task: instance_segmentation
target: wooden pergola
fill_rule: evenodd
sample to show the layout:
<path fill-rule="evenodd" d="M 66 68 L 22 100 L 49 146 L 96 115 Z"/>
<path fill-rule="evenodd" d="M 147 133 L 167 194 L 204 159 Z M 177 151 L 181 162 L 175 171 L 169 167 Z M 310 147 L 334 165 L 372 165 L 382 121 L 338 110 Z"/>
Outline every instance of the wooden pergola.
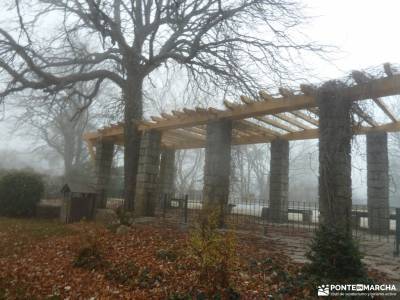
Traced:
<path fill-rule="evenodd" d="M 368 208 L 373 232 L 382 228 L 389 231 L 389 178 L 388 141 L 387 132 L 400 131 L 400 117 L 396 115 L 389 104 L 391 96 L 400 95 L 400 76 L 386 63 L 383 68 L 385 75 L 377 78 L 358 71 L 352 72 L 352 83 L 347 85 L 339 81 L 330 81 L 318 87 L 302 85 L 297 93 L 280 87 L 278 96 L 273 96 L 261 90 L 256 100 L 242 95 L 237 103 L 224 101 L 225 109 L 209 108 L 184 109 L 151 117 L 151 119 L 134 124 L 142 133 L 135 183 L 134 210 L 138 216 L 153 216 L 159 194 L 173 193 L 174 179 L 174 162 L 176 149 L 186 149 L 205 148 L 203 199 L 204 203 L 224 207 L 229 202 L 231 159 L 231 145 L 237 145 L 261 143 L 271 143 L 269 206 L 271 220 L 278 222 L 286 222 L 288 217 L 289 151 L 289 141 L 311 139 L 319 139 L 319 156 L 320 170 L 319 179 L 320 213 L 325 222 L 340 222 L 347 225 L 351 211 L 351 138 L 353 134 L 366 134 Z M 119 123 L 85 135 L 92 157 L 96 162 L 97 189 L 101 205 L 105 206 L 108 182 L 110 177 L 114 144 L 124 145 L 124 123 Z M 220 215 L 222 223 L 224 211 Z"/>
<path fill-rule="evenodd" d="M 206 125 L 210 122 L 218 120 L 231 120 L 233 125 L 232 138 L 232 145 L 268 143 L 278 139 L 287 140 L 301 140 L 319 138 L 319 114 L 316 99 L 317 88 L 310 85 L 300 85 L 300 92 L 296 93 L 283 88 L 279 89 L 280 96 L 272 96 L 261 90 L 257 99 L 252 99 L 246 96 L 240 96 L 240 103 L 224 101 L 225 109 L 205 108 L 183 109 L 179 111 L 173 111 L 169 114 L 163 113 L 159 116 L 152 116 L 150 120 L 141 121 L 136 124 L 140 131 L 155 130 L 162 132 L 161 147 L 167 149 L 192 149 L 205 147 L 206 139 Z M 354 84 L 345 88 L 341 91 L 346 99 L 358 102 L 366 100 L 372 100 L 372 104 L 382 111 L 390 122 L 381 123 L 376 120 L 358 105 L 353 109 L 354 117 L 358 124 L 353 129 L 354 134 L 365 134 L 371 132 L 393 132 L 400 131 L 400 118 L 393 113 L 383 98 L 400 94 L 400 74 L 395 74 L 390 65 L 385 64 L 384 69 L 386 76 L 379 78 L 370 78 L 362 72 L 352 72 Z M 124 123 L 118 123 L 84 135 L 92 156 L 94 157 L 94 145 L 98 139 L 112 140 L 115 144 L 124 145 Z"/>

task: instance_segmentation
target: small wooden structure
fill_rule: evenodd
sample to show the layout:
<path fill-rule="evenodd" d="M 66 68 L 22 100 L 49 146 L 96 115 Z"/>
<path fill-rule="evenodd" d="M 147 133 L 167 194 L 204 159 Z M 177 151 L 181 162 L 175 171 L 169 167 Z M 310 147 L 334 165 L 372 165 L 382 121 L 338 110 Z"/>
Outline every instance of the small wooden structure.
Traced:
<path fill-rule="evenodd" d="M 92 219 L 94 216 L 95 209 L 96 193 L 94 188 L 89 186 L 77 183 L 66 183 L 61 190 L 61 192 L 63 195 L 63 202 L 61 208 L 60 219 L 62 222 L 69 223 L 78 222 L 84 219 Z"/>

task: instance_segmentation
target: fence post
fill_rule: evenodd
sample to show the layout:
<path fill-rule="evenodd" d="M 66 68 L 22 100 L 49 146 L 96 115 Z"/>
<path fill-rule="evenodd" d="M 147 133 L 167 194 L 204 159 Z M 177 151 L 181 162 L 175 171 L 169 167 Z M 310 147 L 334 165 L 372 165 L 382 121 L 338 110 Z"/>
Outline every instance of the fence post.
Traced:
<path fill-rule="evenodd" d="M 395 249 L 394 256 L 399 256 L 400 248 L 400 208 L 396 208 L 396 224 L 395 241 Z"/>
<path fill-rule="evenodd" d="M 188 220 L 188 196 L 186 193 L 184 200 L 184 223 L 187 224 Z"/>
<path fill-rule="evenodd" d="M 165 219 L 166 215 L 167 202 L 167 198 L 168 196 L 165 192 L 163 199 L 163 219 Z"/>

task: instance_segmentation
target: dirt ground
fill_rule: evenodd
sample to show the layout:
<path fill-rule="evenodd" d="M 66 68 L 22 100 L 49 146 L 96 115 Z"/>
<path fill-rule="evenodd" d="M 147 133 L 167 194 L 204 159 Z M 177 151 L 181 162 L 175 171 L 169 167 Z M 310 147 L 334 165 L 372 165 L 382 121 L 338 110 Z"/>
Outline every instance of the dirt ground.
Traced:
<path fill-rule="evenodd" d="M 192 252 L 188 252 L 190 232 L 162 224 L 136 224 L 121 235 L 89 222 L 67 225 L 46 221 L 0 218 L 0 299 L 191 299 L 192 295 L 199 295 L 208 288 L 199 282 L 200 269 L 193 258 Z M 231 299 L 240 294 L 240 299 L 314 299 L 314 291 L 290 285 L 300 270 L 303 263 L 290 253 L 290 248 L 285 240 L 238 231 L 235 235 L 235 262 L 229 269 Z M 97 247 L 96 261 L 88 263 L 84 260 L 77 264 L 77 259 L 84 248 Z M 371 272 L 376 277 L 384 276 L 379 273 Z"/>

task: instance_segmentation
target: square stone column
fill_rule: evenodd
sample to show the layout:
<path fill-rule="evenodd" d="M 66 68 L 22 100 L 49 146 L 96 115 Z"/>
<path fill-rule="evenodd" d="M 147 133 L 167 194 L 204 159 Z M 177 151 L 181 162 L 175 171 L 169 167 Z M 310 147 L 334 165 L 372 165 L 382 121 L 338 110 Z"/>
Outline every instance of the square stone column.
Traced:
<path fill-rule="evenodd" d="M 157 180 L 159 171 L 161 138 L 161 134 L 159 131 L 151 130 L 143 133 L 140 146 L 139 163 L 136 185 L 135 202 L 135 216 L 154 216 L 155 209 L 157 198 Z"/>
<path fill-rule="evenodd" d="M 351 178 L 351 145 L 352 133 L 351 110 L 352 102 L 340 93 L 347 87 L 343 83 L 336 81 L 331 81 L 326 83 L 318 90 L 317 101 L 319 108 L 319 131 L 320 133 L 319 142 L 319 205 L 321 222 L 328 224 L 345 226 L 347 229 L 351 224 L 352 191 Z"/>
<path fill-rule="evenodd" d="M 368 187 L 367 191 L 368 197 L 368 226 L 371 233 L 388 234 L 390 229 L 389 208 L 389 177 L 388 142 L 387 132 L 381 132 L 371 133 L 366 134 L 367 148 L 367 181 Z"/>
<path fill-rule="evenodd" d="M 96 206 L 98 208 L 105 208 L 107 203 L 107 189 L 109 182 L 111 173 L 111 169 L 114 151 L 114 144 L 112 141 L 104 140 L 98 140 L 96 143 L 96 158 L 95 162 L 96 180 L 96 193 L 97 191 Z"/>
<path fill-rule="evenodd" d="M 216 209 L 220 211 L 219 221 L 221 226 L 223 225 L 224 213 L 228 204 L 230 183 L 231 155 L 232 122 L 229 120 L 220 120 L 218 121 L 209 123 L 207 126 L 207 131 L 205 155 L 204 177 L 203 202 L 204 200 L 203 207 L 212 209 Z"/>
<path fill-rule="evenodd" d="M 176 173 L 175 164 L 175 149 L 164 149 L 161 153 L 161 157 L 159 177 L 158 181 L 159 187 L 159 195 L 169 194 L 173 194 L 175 191 L 175 177 Z"/>
<path fill-rule="evenodd" d="M 271 142 L 270 174 L 270 194 L 269 217 L 272 222 L 288 222 L 288 199 L 289 167 L 289 142 L 285 140 L 276 140 Z"/>

